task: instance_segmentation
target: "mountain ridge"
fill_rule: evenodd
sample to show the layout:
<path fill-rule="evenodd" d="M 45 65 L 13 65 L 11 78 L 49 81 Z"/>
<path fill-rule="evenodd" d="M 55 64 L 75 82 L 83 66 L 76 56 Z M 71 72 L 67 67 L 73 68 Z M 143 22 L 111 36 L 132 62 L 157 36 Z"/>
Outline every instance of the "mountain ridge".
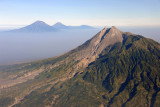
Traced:
<path fill-rule="evenodd" d="M 82 30 L 87 29 L 97 29 L 93 27 L 88 25 L 84 25 L 74 26 L 69 25 L 69 26 L 62 24 L 64 23 L 58 22 L 53 25 L 52 26 L 58 29 L 64 29 L 69 30 L 70 29 L 75 30 L 73 29 L 77 30 L 81 30 L 82 28 Z"/>
<path fill-rule="evenodd" d="M 53 27 L 52 27 L 44 22 L 42 21 L 37 21 L 33 23 L 24 27 L 17 29 L 9 31 L 6 32 L 54 32 L 59 30 L 57 29 Z"/>
<path fill-rule="evenodd" d="M 38 32 L 36 33 L 41 32 L 55 32 L 65 30 L 83 30 L 87 29 L 85 30 L 92 29 L 97 29 L 95 28 L 87 25 L 73 26 L 69 26 L 65 25 L 60 22 L 58 22 L 51 26 L 42 21 L 38 20 L 39 21 L 36 21 L 31 24 L 21 28 L 17 29 L 10 30 L 8 31 L 3 31 L 6 32 L 10 32 L 12 33 L 17 32 L 24 33 L 22 32 L 26 33 L 29 32 L 34 33 Z"/>

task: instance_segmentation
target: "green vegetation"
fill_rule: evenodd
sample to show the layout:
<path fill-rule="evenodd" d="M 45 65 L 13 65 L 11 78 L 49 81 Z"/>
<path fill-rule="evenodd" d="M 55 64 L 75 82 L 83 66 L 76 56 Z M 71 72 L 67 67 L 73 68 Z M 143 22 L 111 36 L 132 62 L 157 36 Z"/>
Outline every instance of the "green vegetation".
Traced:
<path fill-rule="evenodd" d="M 58 57 L 30 63 L 22 64 L 0 67 L 1 71 L 0 72 L 6 78 L 10 75 L 14 74 L 18 74 L 25 70 L 28 72 L 32 71 L 34 69 L 38 69 L 44 66 L 45 71 L 41 73 L 32 80 L 22 83 L 6 89 L 2 89 L 0 95 L 0 106 L 4 107 L 13 103 L 17 97 L 25 94 L 24 98 L 13 107 L 41 107 L 45 106 L 66 107 L 97 107 L 101 106 L 116 107 L 122 106 L 131 107 L 139 106 L 144 107 L 152 106 L 158 107 L 160 104 L 159 99 L 160 101 L 160 45 L 152 40 L 145 38 L 141 36 L 136 36 L 130 35 L 122 43 L 118 43 L 109 46 L 102 52 L 97 60 L 89 64 L 88 67 L 76 69 L 76 66 L 80 61 L 75 60 L 74 54 L 87 46 L 89 42 L 87 42 L 83 45 L 74 50 L 73 50 L 68 53 Z M 75 69 L 77 73 L 70 79 L 65 79 L 69 77 L 71 72 L 75 71 Z M 49 68 L 54 65 L 56 67 Z M 54 83 L 52 83 L 57 80 L 60 80 Z M 27 92 L 31 92 L 26 95 Z"/>
<path fill-rule="evenodd" d="M 146 39 L 140 36 L 129 36 L 127 40 L 122 43 L 118 43 L 112 46 L 106 48 L 103 52 L 100 58 L 88 66 L 86 70 L 86 73 L 83 78 L 85 80 L 95 84 L 99 87 L 103 87 L 107 90 L 106 91 L 104 99 L 106 99 L 106 105 L 111 106 L 144 106 L 155 106 L 160 104 L 158 102 L 160 95 L 160 51 L 159 44 L 152 41 L 153 40 Z M 157 103 L 154 102 L 157 101 Z"/>

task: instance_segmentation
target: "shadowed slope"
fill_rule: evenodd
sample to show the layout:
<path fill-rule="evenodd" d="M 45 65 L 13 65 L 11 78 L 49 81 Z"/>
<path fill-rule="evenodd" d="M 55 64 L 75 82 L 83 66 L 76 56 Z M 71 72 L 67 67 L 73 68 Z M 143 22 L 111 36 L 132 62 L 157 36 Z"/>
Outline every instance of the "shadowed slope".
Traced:
<path fill-rule="evenodd" d="M 98 85 L 98 86 L 103 87 L 107 89 L 105 94 L 103 95 L 106 100 L 106 105 L 111 106 L 148 106 L 159 105 L 158 101 L 160 96 L 159 91 L 160 93 L 160 87 L 159 83 L 160 75 L 160 45 L 157 43 L 151 40 L 145 38 L 141 36 L 135 36 L 131 35 L 127 37 L 128 38 L 122 42 L 124 43 L 119 43 L 112 45 L 108 47 L 102 52 L 101 57 L 94 62 L 88 66 L 87 71 L 86 69 L 87 72 L 83 78 L 86 80 Z"/>

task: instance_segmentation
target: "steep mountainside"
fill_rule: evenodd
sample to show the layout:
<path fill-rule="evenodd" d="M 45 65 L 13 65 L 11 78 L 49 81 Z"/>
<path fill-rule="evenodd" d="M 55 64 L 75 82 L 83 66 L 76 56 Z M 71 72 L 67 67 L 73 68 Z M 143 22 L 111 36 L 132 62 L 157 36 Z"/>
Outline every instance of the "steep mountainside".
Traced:
<path fill-rule="evenodd" d="M 159 101 L 160 99 L 160 81 L 159 83 L 160 77 L 160 55 L 159 44 L 153 42 L 152 40 L 146 39 L 140 36 L 131 36 L 133 35 L 126 37 L 128 38 L 122 42 L 124 43 L 118 43 L 108 47 L 101 54 L 99 59 L 92 63 L 87 67 L 85 75 L 84 74 L 83 79 L 90 82 L 95 84 L 100 87 L 104 87 L 106 89 L 106 93 L 104 93 L 103 98 L 106 99 L 106 106 L 134 106 L 142 106 L 140 107 L 147 106 L 145 107 L 152 106 L 156 106 L 160 105 Z"/>
<path fill-rule="evenodd" d="M 80 46 L 68 52 L 63 55 L 48 59 L 24 64 L 20 64 L 0 67 L 0 87 L 0 103 L 2 107 L 9 106 L 20 107 L 18 106 L 28 107 L 30 106 L 35 107 L 39 106 L 40 107 L 46 106 L 51 107 L 51 106 L 60 107 L 105 107 L 118 107 L 120 106 L 133 107 L 137 106 L 142 107 L 155 106 L 159 107 L 160 105 L 160 44 L 150 39 L 145 38 L 142 36 L 126 32 L 122 32 L 115 27 L 105 28 L 98 33 L 92 38 Z"/>

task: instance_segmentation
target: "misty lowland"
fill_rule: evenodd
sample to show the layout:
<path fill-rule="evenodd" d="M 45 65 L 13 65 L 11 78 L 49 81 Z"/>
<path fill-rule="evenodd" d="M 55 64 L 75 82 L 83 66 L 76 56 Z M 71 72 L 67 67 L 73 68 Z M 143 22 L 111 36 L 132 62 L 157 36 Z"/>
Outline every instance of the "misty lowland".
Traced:
<path fill-rule="evenodd" d="M 125 0 L 116 0 L 112 1 L 108 0 L 103 0 L 99 1 L 95 0 L 83 0 L 79 1 L 69 0 L 56 0 L 52 1 L 48 0 L 21 0 L 0 0 L 0 72 L 0 107 L 160 107 L 160 1 L 156 0 L 149 2 L 149 0 L 134 0 L 129 1 Z"/>

